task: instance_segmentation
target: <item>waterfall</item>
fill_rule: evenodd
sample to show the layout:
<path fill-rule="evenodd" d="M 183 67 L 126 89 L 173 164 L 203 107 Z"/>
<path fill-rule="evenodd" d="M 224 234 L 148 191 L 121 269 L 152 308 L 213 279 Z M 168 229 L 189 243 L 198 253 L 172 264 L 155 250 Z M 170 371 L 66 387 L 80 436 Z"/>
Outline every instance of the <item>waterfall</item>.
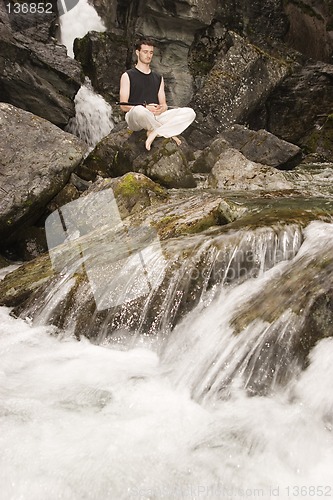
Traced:
<path fill-rule="evenodd" d="M 103 97 L 95 92 L 88 77 L 86 77 L 85 82 L 75 96 L 75 115 L 69 122 L 66 128 L 67 131 L 76 135 L 88 145 L 89 151 L 93 149 L 95 145 L 113 129 L 114 125 L 112 118 L 112 107 L 105 101 Z M 67 47 L 67 52 L 70 57 L 74 57 L 73 44 L 75 38 L 82 38 L 90 31 L 95 31 L 102 32 L 106 30 L 105 26 L 101 19 L 92 5 L 88 3 L 88 0 L 81 0 L 70 10 L 60 16 L 60 42 Z"/>
<path fill-rule="evenodd" d="M 112 108 L 104 99 L 104 98 L 93 90 L 90 80 L 86 76 L 85 84 L 81 86 L 75 97 L 75 116 L 71 118 L 66 128 L 67 131 L 77 136 L 88 144 L 88 151 L 91 151 L 98 142 L 104 137 L 110 133 L 114 126 L 112 118 Z"/>
<path fill-rule="evenodd" d="M 70 57 L 74 57 L 73 44 L 75 38 L 82 38 L 90 31 L 95 31 L 102 32 L 106 30 L 105 26 L 95 9 L 87 0 L 79 0 L 75 6 L 71 9 L 66 11 L 66 13 L 60 16 L 60 42 L 67 47 L 67 52 Z"/>
<path fill-rule="evenodd" d="M 332 385 L 333 377 L 333 339 L 329 338 L 319 340 L 311 351 L 306 365 L 301 367 L 292 361 L 292 342 L 303 322 L 303 315 L 315 295 L 331 285 L 333 223 L 313 222 L 305 229 L 302 239 L 296 228 L 221 236 L 223 243 L 212 237 L 209 248 L 224 248 L 225 261 L 216 258 L 217 252 L 208 252 L 210 270 L 217 262 L 223 270 L 211 287 L 207 285 L 194 306 L 167 335 L 153 339 L 143 334 L 135 343 L 119 336 L 118 342 L 95 345 L 82 337 L 79 343 L 69 335 L 57 339 L 55 327 L 12 318 L 7 308 L 0 308 L 0 413 L 1 429 L 0 482 L 3 499 L 12 500 L 18 498 L 40 500 L 62 498 L 66 500 L 92 499 L 235 498 L 274 498 L 287 499 L 299 495 L 307 499 L 332 496 L 333 443 L 332 439 L 333 411 Z M 254 252 L 247 275 L 229 275 L 229 280 L 224 279 L 235 260 L 235 245 L 247 255 L 250 248 Z M 279 361 L 275 346 L 285 346 L 285 358 L 280 361 L 289 375 L 282 385 L 277 384 Z M 264 363 L 260 363 L 270 352 L 277 371 L 271 376 Z M 177 299 L 171 292 L 172 286 L 178 287 L 179 267 L 165 297 Z M 203 245 L 198 241 L 192 258 L 202 257 Z M 256 391 L 260 379 L 268 382 L 269 391 Z"/>

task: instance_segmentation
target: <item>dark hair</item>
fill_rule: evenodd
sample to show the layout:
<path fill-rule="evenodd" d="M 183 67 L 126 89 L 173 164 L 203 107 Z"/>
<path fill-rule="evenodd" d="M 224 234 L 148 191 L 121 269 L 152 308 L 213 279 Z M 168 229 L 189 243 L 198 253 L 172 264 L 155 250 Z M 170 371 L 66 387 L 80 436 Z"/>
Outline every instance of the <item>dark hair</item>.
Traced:
<path fill-rule="evenodd" d="M 142 45 L 155 46 L 155 44 L 152 39 L 144 37 L 143 37 L 139 39 L 135 42 L 135 50 L 140 50 Z"/>

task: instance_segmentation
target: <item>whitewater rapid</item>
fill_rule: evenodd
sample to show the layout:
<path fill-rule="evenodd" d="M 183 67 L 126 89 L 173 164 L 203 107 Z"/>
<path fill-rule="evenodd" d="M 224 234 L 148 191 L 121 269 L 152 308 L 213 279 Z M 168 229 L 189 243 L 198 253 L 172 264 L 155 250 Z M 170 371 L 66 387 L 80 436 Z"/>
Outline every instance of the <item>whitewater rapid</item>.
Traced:
<path fill-rule="evenodd" d="M 9 309 L 2 307 L 0 311 L 0 489 L 3 500 L 67 500 L 245 498 L 309 498 L 332 498 L 333 426 L 333 338 L 321 340 L 312 351 L 309 367 L 285 387 L 277 390 L 268 396 L 248 396 L 240 387 L 234 386 L 230 397 L 224 400 L 216 396 L 206 401 L 199 401 L 191 397 L 191 385 L 186 379 L 186 364 L 183 371 L 185 383 L 180 384 L 173 371 L 179 372 L 179 358 L 166 357 L 143 336 L 135 346 L 94 345 L 84 338 L 79 342 L 70 336 L 57 337 L 52 326 L 32 326 L 27 320 L 11 318 Z M 202 312 L 198 306 L 190 315 L 190 321 L 183 321 L 177 328 L 179 337 L 200 325 Z M 206 317 L 204 334 L 216 326 L 216 308 Z M 253 290 L 253 280 L 241 285 L 244 297 Z M 196 359 L 189 348 L 187 363 L 200 363 L 200 353 Z M 314 244 L 319 228 L 318 224 L 305 248 Z M 255 278 L 258 287 L 267 277 L 265 272 L 262 277 Z M 323 225 L 322 234 L 327 233 L 327 225 Z M 215 308 L 214 300 L 206 309 Z"/>

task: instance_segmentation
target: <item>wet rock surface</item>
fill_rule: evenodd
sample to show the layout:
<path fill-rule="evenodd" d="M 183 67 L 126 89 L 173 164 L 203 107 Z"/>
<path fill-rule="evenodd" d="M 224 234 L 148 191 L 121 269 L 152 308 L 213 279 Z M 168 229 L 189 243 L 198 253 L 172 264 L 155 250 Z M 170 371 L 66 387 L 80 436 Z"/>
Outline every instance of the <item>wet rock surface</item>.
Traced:
<path fill-rule="evenodd" d="M 156 138 L 149 153 L 145 147 L 146 134 L 144 131 L 140 132 L 133 132 L 128 129 L 122 123 L 121 130 L 110 134 L 99 143 L 93 151 L 89 154 L 84 163 L 80 174 L 92 178 L 97 175 L 115 177 L 131 171 L 137 172 L 146 175 L 156 182 L 168 188 L 194 187 L 196 183 L 188 164 L 186 146 L 178 147 L 172 139 Z"/>
<path fill-rule="evenodd" d="M 133 2 L 96 0 L 95 4 L 107 27 L 106 33 L 90 33 L 75 43 L 76 61 L 67 57 L 66 50 L 55 41 L 54 17 L 39 27 L 29 17 L 12 22 L 0 5 L 0 101 L 0 124 L 4 139 L 0 147 L 0 228 L 3 254 L 32 261 L 24 263 L 0 282 L 0 304 L 15 308 L 13 314 L 54 324 L 60 330 L 68 328 L 78 339 L 83 334 L 96 342 L 139 333 L 168 336 L 182 318 L 206 297 L 213 301 L 217 287 L 232 287 L 297 257 L 308 225 L 314 220 L 332 222 L 333 176 L 332 149 L 332 16 L 329 2 L 302 0 L 298 2 L 225 2 L 193 0 L 182 2 Z M 234 365 L 235 372 L 245 369 L 249 394 L 265 393 L 276 381 L 283 383 L 292 368 L 306 365 L 309 351 L 320 338 L 332 335 L 331 249 L 325 247 L 308 261 L 300 259 L 298 271 L 292 262 L 288 273 L 275 279 L 273 290 L 264 288 L 231 323 L 238 337 L 251 335 L 256 318 L 269 330 L 270 345 L 258 350 L 255 363 L 249 354 L 246 364 Z M 133 43 L 136 34 L 153 35 L 156 45 L 153 68 L 164 75 L 169 105 L 192 105 L 198 118 L 183 134 L 181 147 L 171 139 L 156 138 L 149 153 L 145 148 L 146 132 L 130 133 L 116 104 L 120 74 L 134 64 Z M 61 131 L 74 113 L 74 97 L 83 79 L 81 67 L 96 89 L 113 105 L 116 127 L 84 158 L 85 148 L 75 137 Z M 287 353 L 279 342 L 280 331 L 291 332 L 296 331 Z M 291 297 L 301 290 L 303 294 L 298 307 L 292 307 Z M 217 380 L 216 389 L 224 393 L 226 380 Z M 282 360 L 280 372 L 275 371 L 277 357 Z M 215 380 L 209 380 L 206 387 L 214 387 Z M 0 267 L 9 264 L 7 259 L 1 260 Z"/>
<path fill-rule="evenodd" d="M 2 140 L 0 147 L 0 184 L 1 190 L 0 213 L 0 231 L 3 236 L 8 237 L 25 224 L 30 225 L 40 217 L 45 206 L 65 185 L 68 181 L 71 173 L 82 159 L 87 147 L 74 136 L 63 131 L 46 120 L 8 104 L 0 104 L 0 128 Z"/>
<path fill-rule="evenodd" d="M 27 30 L 24 26 L 15 26 L 10 21 L 18 19 L 13 14 L 9 17 L 5 2 L 1 2 L 0 8 L 0 101 L 6 102 L 35 114 L 46 119 L 60 127 L 64 128 L 70 118 L 75 114 L 74 103 L 74 98 L 82 82 L 81 68 L 78 62 L 68 57 L 66 48 L 56 43 L 55 38 L 50 35 L 53 29 L 48 30 L 44 23 L 30 26 L 28 16 L 23 14 L 20 18 L 22 22 L 28 22 Z M 36 14 L 31 15 L 36 21 Z"/>

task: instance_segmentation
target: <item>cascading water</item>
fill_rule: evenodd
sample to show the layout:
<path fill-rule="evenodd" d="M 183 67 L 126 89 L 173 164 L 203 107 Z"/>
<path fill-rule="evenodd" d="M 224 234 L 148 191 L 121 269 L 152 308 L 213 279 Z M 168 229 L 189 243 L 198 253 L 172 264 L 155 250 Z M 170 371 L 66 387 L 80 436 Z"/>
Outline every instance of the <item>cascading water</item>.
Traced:
<path fill-rule="evenodd" d="M 78 342 L 69 335 L 57 339 L 54 327 L 31 324 L 11 317 L 7 308 L 1 308 L 0 369 L 1 384 L 0 403 L 1 434 L 0 481 L 2 497 L 8 500 L 76 499 L 251 498 L 330 498 L 333 494 L 332 468 L 333 458 L 333 400 L 331 388 L 333 377 L 333 339 L 322 339 L 311 352 L 307 368 L 303 371 L 287 357 L 288 378 L 281 384 L 269 382 L 267 392 L 255 391 L 259 378 L 264 385 L 268 375 L 264 365 L 254 363 L 274 350 L 274 343 L 288 346 L 297 333 L 297 307 L 304 311 L 311 298 L 305 288 L 301 290 L 302 274 L 307 283 L 311 276 L 313 291 L 326 289 L 320 270 L 329 268 L 328 281 L 332 280 L 332 223 L 312 222 L 305 231 L 303 243 L 297 231 L 279 233 L 281 237 L 272 238 L 272 231 L 252 237 L 262 261 L 267 263 L 267 255 L 279 255 L 278 259 L 255 273 L 227 283 L 223 279 L 201 296 L 201 300 L 166 337 L 161 336 L 154 344 L 145 334 L 132 345 L 125 342 L 94 345 L 83 338 Z M 244 308 L 250 316 L 241 333 L 237 323 Z M 268 299 L 269 293 L 277 309 L 276 320 L 268 321 L 272 306 Z M 256 317 L 259 300 L 267 318 Z M 249 392 L 253 369 L 258 370 Z M 278 358 L 269 366 L 279 368 Z M 225 249 L 231 243 L 225 235 Z M 277 250 L 283 248 L 286 261 Z M 229 265 L 235 252 L 229 252 Z"/>
<path fill-rule="evenodd" d="M 75 97 L 75 116 L 71 118 L 66 128 L 67 131 L 75 135 L 84 141 L 88 146 L 90 152 L 98 142 L 104 137 L 110 133 L 114 126 L 112 118 L 112 108 L 104 99 L 101 95 L 97 94 L 92 88 L 90 80 L 86 77 L 85 84 L 81 86 Z"/>
<path fill-rule="evenodd" d="M 75 96 L 75 115 L 70 121 L 66 129 L 67 131 L 76 135 L 88 144 L 89 152 L 104 137 L 110 133 L 114 126 L 112 118 L 112 107 L 105 101 L 103 97 L 95 92 L 88 77 L 86 77 L 85 82 Z M 61 16 L 60 17 L 60 42 L 67 47 L 67 52 L 70 57 L 74 57 L 73 46 L 75 38 L 82 38 L 90 31 L 95 31 L 102 32 L 106 30 L 104 23 L 98 15 L 94 7 L 86 0 L 80 0 L 76 6 Z"/>
<path fill-rule="evenodd" d="M 67 47 L 67 52 L 70 57 L 74 57 L 73 44 L 75 38 L 82 38 L 90 31 L 102 32 L 106 30 L 104 23 L 97 13 L 94 7 L 86 0 L 79 0 L 75 6 L 69 10 L 66 10 L 65 14 L 61 15 L 59 19 L 60 23 L 60 42 Z"/>
<path fill-rule="evenodd" d="M 143 254 L 141 261 L 130 260 L 120 268 L 108 252 L 108 240 L 83 241 L 79 259 L 69 260 L 66 271 L 50 282 L 39 296 L 21 309 L 21 318 L 14 318 L 8 308 L 0 307 L 0 496 L 5 500 L 40 500 L 191 499 L 292 498 L 313 499 L 333 497 L 332 465 L 333 461 L 333 338 L 312 338 L 306 327 L 306 314 L 332 284 L 333 223 L 313 222 L 304 231 L 298 224 L 220 234 L 188 236 L 179 241 L 164 242 Z M 116 305 L 108 312 L 94 310 L 89 321 L 79 321 L 80 311 L 91 307 L 91 287 L 103 275 L 119 281 L 119 297 L 137 291 L 139 297 L 134 315 L 131 305 L 111 296 L 105 279 L 99 298 L 101 305 L 112 299 Z M 90 282 L 76 281 L 80 268 L 91 266 L 106 255 Z M 65 299 L 73 315 L 60 322 Z M 85 104 L 92 99 L 87 86 L 82 92 Z M 53 321 L 61 324 L 61 336 L 57 327 L 46 324 Z M 94 339 L 77 339 L 83 332 Z M 144 280 L 141 292 L 136 284 Z M 86 129 L 95 129 L 90 121 Z M 89 143 L 90 131 L 84 139 Z"/>

